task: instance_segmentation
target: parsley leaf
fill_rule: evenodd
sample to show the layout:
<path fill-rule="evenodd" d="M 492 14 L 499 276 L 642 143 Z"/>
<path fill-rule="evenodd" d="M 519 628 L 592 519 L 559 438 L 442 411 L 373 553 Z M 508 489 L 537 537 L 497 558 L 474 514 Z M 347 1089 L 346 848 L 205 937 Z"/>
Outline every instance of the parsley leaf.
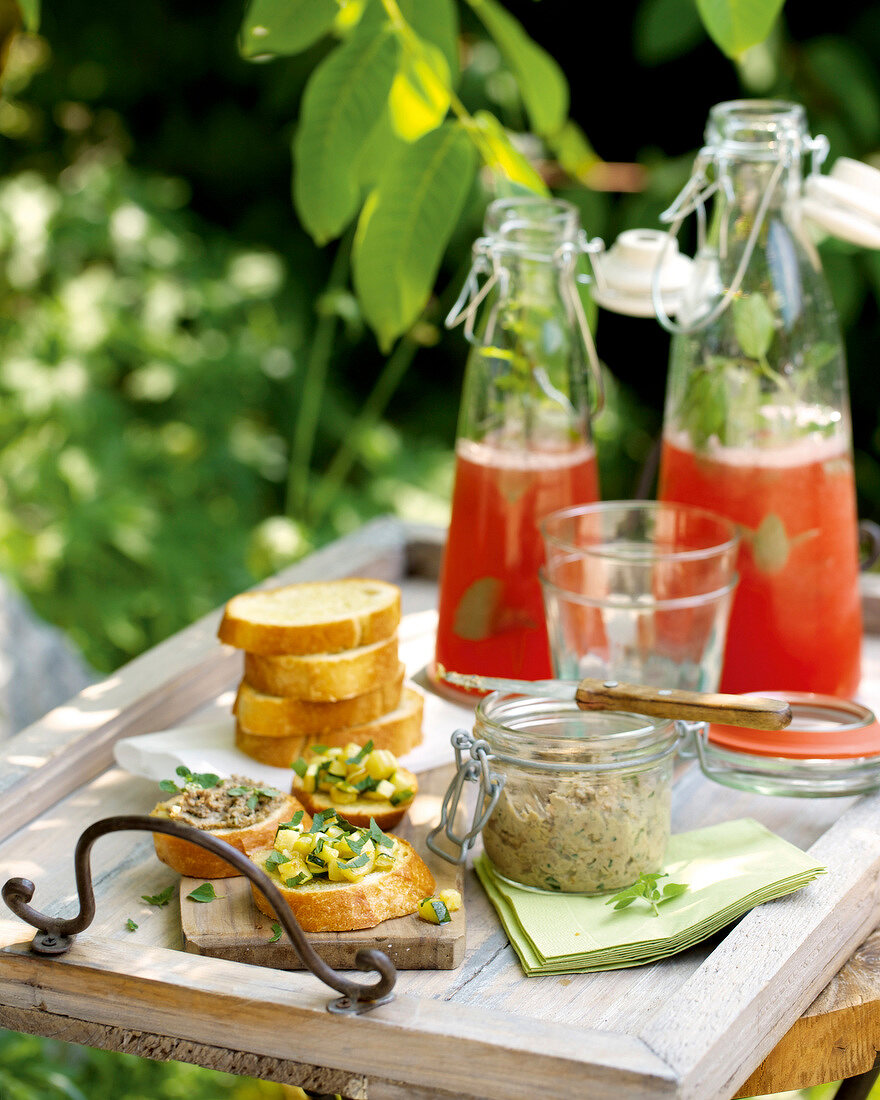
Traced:
<path fill-rule="evenodd" d="M 129 932 L 133 932 L 138 929 L 139 925 L 130 918 L 127 918 L 125 926 Z"/>
<path fill-rule="evenodd" d="M 274 921 L 271 926 L 273 935 L 271 937 L 268 942 L 272 943 L 280 941 L 283 929 L 280 923 L 276 921 Z"/>

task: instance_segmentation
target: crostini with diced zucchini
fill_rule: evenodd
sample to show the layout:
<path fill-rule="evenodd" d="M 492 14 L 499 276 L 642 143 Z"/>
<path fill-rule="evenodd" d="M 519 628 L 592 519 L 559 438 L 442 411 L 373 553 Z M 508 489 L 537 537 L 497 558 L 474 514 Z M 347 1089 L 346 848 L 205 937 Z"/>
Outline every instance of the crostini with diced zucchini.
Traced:
<path fill-rule="evenodd" d="M 404 839 L 386 834 L 373 820 L 368 827 L 356 827 L 333 808 L 315 815 L 309 826 L 306 814 L 279 827 L 272 847 L 250 853 L 251 860 L 267 873 L 306 932 L 343 931 L 372 927 L 384 920 L 417 912 L 420 900 L 435 889 L 433 875 L 412 846 Z M 273 918 L 274 911 L 259 888 L 251 884 L 256 907 Z"/>
<path fill-rule="evenodd" d="M 310 814 L 335 809 L 352 825 L 366 827 L 372 819 L 382 829 L 391 829 L 400 822 L 411 805 L 419 787 L 415 774 L 400 765 L 395 755 L 388 750 L 374 749 L 372 741 L 362 746 L 353 743 L 342 748 L 313 745 L 307 754 L 292 763 L 294 774 L 291 792 Z"/>

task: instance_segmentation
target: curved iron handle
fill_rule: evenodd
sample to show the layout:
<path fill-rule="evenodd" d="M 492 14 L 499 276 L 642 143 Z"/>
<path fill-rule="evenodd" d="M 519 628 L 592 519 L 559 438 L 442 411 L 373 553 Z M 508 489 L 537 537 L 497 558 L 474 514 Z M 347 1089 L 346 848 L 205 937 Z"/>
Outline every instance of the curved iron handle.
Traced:
<path fill-rule="evenodd" d="M 321 980 L 343 996 L 327 1006 L 331 1012 L 359 1014 L 391 1000 L 397 973 L 394 965 L 385 953 L 374 949 L 359 950 L 355 960 L 358 970 L 379 972 L 380 978 L 372 984 L 361 984 L 341 976 L 319 956 L 306 937 L 299 923 L 270 877 L 244 854 L 225 841 L 202 830 L 176 822 L 147 815 L 121 815 L 96 821 L 82 833 L 77 843 L 74 857 L 76 884 L 81 910 L 74 918 L 64 919 L 44 915 L 29 905 L 36 888 L 31 881 L 21 878 L 10 879 L 2 887 L 2 897 L 8 907 L 25 922 L 38 929 L 31 946 L 36 953 L 52 955 L 63 954 L 69 949 L 75 936 L 90 925 L 95 915 L 95 900 L 91 877 L 90 854 L 93 843 L 104 834 L 131 830 L 165 834 L 189 841 L 221 857 L 260 889 L 269 902 L 305 966 Z"/>

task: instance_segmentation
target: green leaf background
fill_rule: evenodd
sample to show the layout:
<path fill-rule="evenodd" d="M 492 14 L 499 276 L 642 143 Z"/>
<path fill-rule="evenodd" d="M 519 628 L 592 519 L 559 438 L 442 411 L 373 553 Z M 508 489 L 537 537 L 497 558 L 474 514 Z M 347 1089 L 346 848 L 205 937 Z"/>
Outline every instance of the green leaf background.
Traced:
<path fill-rule="evenodd" d="M 366 316 L 384 350 L 416 321 L 431 293 L 440 262 L 471 185 L 476 165 L 476 154 L 469 137 L 456 123 L 447 123 L 414 143 L 402 148 L 365 205 L 357 231 L 353 253 L 354 284 Z"/>
<path fill-rule="evenodd" d="M 304 94 L 294 148 L 294 200 L 302 223 L 318 244 L 323 244 L 339 235 L 357 212 L 362 199 L 356 171 L 358 156 L 383 112 L 397 67 L 400 50 L 399 43 L 386 26 L 364 21 L 347 42 L 333 51 L 315 70 Z"/>

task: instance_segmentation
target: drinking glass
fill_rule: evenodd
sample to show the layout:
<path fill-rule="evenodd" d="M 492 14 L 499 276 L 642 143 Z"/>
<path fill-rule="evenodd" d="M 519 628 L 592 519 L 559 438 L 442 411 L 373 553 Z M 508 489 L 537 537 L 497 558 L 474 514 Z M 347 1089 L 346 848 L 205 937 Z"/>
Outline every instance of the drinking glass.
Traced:
<path fill-rule="evenodd" d="M 735 524 L 706 510 L 689 506 L 652 501 L 610 501 L 567 508 L 548 515 L 541 526 L 546 558 L 541 578 L 554 673 L 560 679 L 575 680 L 591 677 L 688 690 L 715 691 L 719 686 L 731 602 L 737 579 L 735 569 L 739 539 Z"/>

